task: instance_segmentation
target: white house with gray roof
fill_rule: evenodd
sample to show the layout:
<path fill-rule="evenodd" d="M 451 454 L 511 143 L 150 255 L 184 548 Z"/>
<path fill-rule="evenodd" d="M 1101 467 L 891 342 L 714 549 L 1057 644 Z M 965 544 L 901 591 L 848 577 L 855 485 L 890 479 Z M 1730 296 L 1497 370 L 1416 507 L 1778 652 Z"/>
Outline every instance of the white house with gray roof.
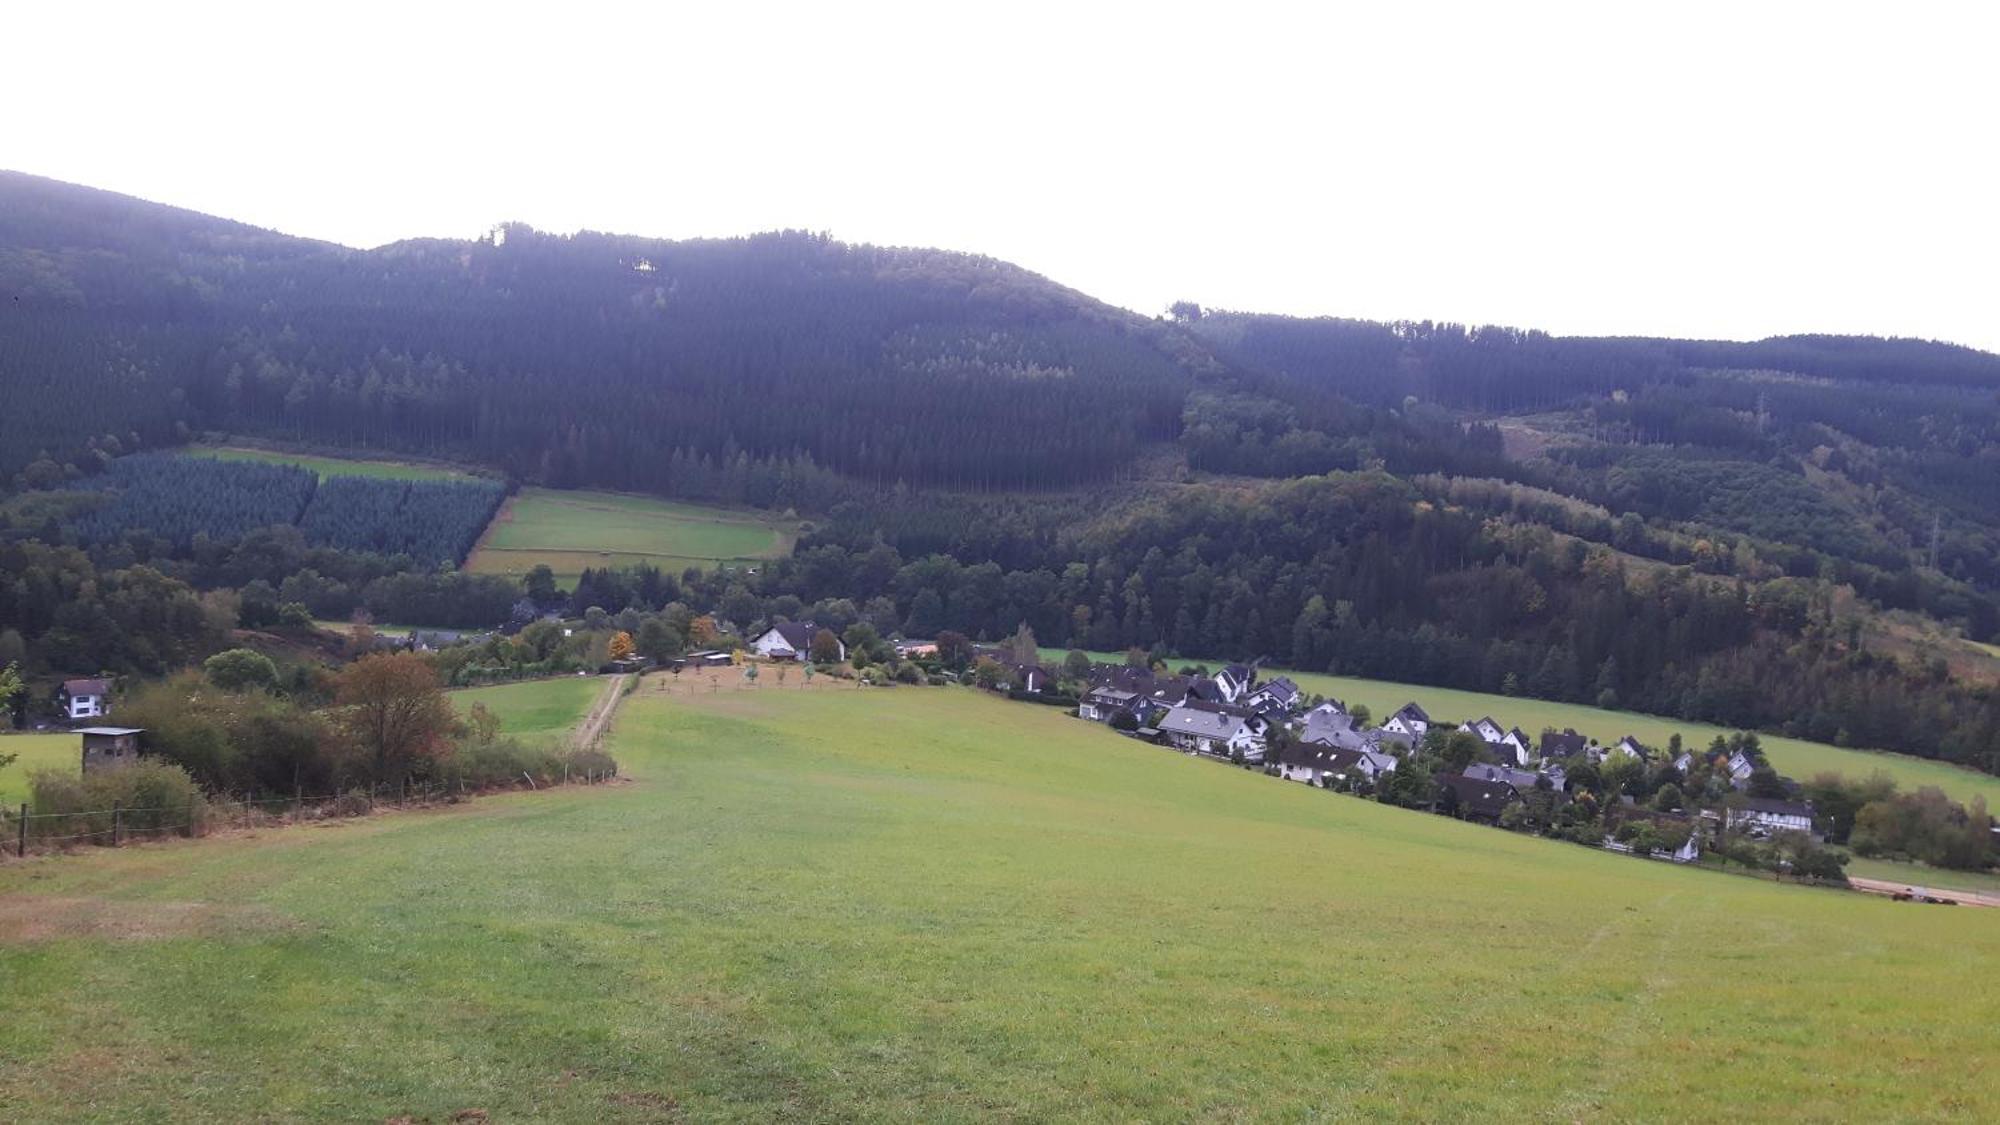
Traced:
<path fill-rule="evenodd" d="M 1247 761 L 1261 761 L 1265 750 L 1264 739 L 1255 733 L 1247 720 L 1240 716 L 1188 707 L 1175 707 L 1160 720 L 1159 729 L 1171 745 L 1188 752 L 1230 756 L 1240 750 Z"/>

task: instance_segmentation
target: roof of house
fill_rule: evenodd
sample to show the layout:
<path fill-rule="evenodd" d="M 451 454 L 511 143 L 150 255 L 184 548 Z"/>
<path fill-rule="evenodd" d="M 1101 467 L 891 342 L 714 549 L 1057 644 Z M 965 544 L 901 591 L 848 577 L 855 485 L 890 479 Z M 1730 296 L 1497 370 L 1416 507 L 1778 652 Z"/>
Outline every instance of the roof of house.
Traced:
<path fill-rule="evenodd" d="M 1355 730 L 1347 716 L 1321 716 L 1316 713 L 1309 715 L 1299 741 L 1358 751 L 1370 747 L 1370 742 L 1363 732 Z"/>
<path fill-rule="evenodd" d="M 1466 766 L 1463 772 L 1463 776 L 1477 779 L 1504 782 L 1522 790 L 1534 788 L 1537 775 L 1530 771 L 1505 766 L 1482 763 L 1471 763 Z"/>
<path fill-rule="evenodd" d="M 85 695 L 104 695 L 109 693 L 109 685 L 107 680 L 99 678 L 79 678 L 66 680 L 62 683 L 62 689 L 71 696 Z"/>
<path fill-rule="evenodd" d="M 1288 705 L 1297 699 L 1301 693 L 1296 684 L 1283 676 L 1258 687 L 1257 694 L 1265 695 L 1278 702 Z"/>
<path fill-rule="evenodd" d="M 1135 701 L 1139 698 L 1136 693 L 1107 687 L 1094 689 L 1087 693 L 1086 698 L 1094 702 L 1105 703 L 1115 705 L 1127 705 Z"/>
<path fill-rule="evenodd" d="M 775 632 L 794 650 L 803 652 L 808 649 L 819 628 L 813 621 L 789 621 L 776 624 L 767 630 L 767 634 Z"/>
<path fill-rule="evenodd" d="M 1303 768 L 1314 768 L 1342 773 L 1359 765 L 1368 755 L 1362 750 L 1305 743 L 1291 743 L 1281 751 L 1280 759 L 1283 764 Z"/>
<path fill-rule="evenodd" d="M 1249 685 L 1254 680 L 1254 672 L 1248 666 L 1238 663 L 1232 663 L 1223 668 L 1217 675 L 1227 675 L 1240 684 Z"/>
<path fill-rule="evenodd" d="M 1570 757 L 1581 753 L 1588 747 L 1589 741 L 1587 737 L 1572 730 L 1566 729 L 1561 732 L 1546 730 L 1542 732 L 1540 744 L 1541 753 L 1546 757 Z"/>
<path fill-rule="evenodd" d="M 1407 749 L 1415 746 L 1417 740 L 1414 736 L 1407 733 L 1392 731 L 1382 728 L 1377 728 L 1363 733 L 1364 737 L 1370 742 L 1378 746 L 1386 744 L 1394 744 L 1399 745 Z"/>
<path fill-rule="evenodd" d="M 1741 811 L 1748 813 L 1777 816 L 1795 816 L 1811 819 L 1815 816 L 1813 807 L 1810 803 L 1771 798 L 1748 798 L 1742 804 Z"/>
<path fill-rule="evenodd" d="M 1417 720 L 1428 724 L 1431 720 L 1427 712 L 1417 703 L 1413 701 L 1404 705 L 1390 716 Z"/>
<path fill-rule="evenodd" d="M 1503 781 L 1485 780 L 1460 774 L 1440 774 L 1436 779 L 1438 783 L 1451 787 L 1457 795 L 1461 809 L 1483 816 L 1498 816 L 1508 804 L 1520 799 L 1520 794 L 1514 786 Z"/>
<path fill-rule="evenodd" d="M 1191 707 L 1178 707 L 1169 711 L 1159 722 L 1160 729 L 1168 733 L 1183 733 L 1206 737 L 1228 739 L 1246 730 L 1244 718 L 1238 716 L 1225 714 L 1216 711 Z"/>
<path fill-rule="evenodd" d="M 134 728 L 100 726 L 79 728 L 73 732 L 82 735 L 91 735 L 115 737 L 144 733 L 145 728 Z"/>

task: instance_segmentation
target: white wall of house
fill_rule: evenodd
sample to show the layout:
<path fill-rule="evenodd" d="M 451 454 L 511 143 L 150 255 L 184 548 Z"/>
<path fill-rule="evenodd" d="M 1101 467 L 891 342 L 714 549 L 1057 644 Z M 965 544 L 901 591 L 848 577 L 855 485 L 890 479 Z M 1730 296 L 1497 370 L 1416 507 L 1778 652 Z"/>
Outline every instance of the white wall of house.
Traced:
<path fill-rule="evenodd" d="M 798 659 L 800 654 L 775 630 L 769 630 L 753 642 L 753 650 L 758 656 L 768 659 Z"/>

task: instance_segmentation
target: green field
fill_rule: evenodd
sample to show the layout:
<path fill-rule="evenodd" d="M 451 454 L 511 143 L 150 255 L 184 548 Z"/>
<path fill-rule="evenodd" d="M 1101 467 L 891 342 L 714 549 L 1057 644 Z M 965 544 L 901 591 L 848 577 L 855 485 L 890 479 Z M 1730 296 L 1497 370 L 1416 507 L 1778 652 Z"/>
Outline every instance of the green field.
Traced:
<path fill-rule="evenodd" d="M 597 677 L 573 676 L 511 683 L 453 691 L 450 698 L 463 713 L 475 703 L 483 704 L 500 719 L 502 732 L 526 741 L 548 741 L 560 738 L 578 724 L 604 689 L 606 681 Z"/>
<path fill-rule="evenodd" d="M 1506 727 L 1518 727 L 1535 739 L 1544 728 L 1579 730 L 1607 745 L 1628 733 L 1648 746 L 1665 747 L 1671 734 L 1680 732 L 1687 746 L 1705 746 L 1716 735 L 1730 731 L 1708 724 L 1528 698 L 1518 698 L 1433 687 L 1266 668 L 1262 676 L 1290 676 L 1304 691 L 1338 698 L 1350 706 L 1366 705 L 1377 723 L 1408 702 L 1415 701 L 1437 720 L 1468 721 L 1489 715 Z M 1825 770 L 1860 778 L 1878 770 L 1889 774 L 1904 790 L 1934 785 L 1961 803 L 1983 793 L 1992 805 L 2000 805 L 2000 779 L 1940 762 L 1905 755 L 1849 749 L 1774 735 L 1759 735 L 1771 764 L 1781 773 L 1802 780 Z M 1092 653 L 1097 661 L 1123 663 L 1124 654 Z M 1044 661 L 1060 661 L 1066 650 L 1043 649 Z"/>
<path fill-rule="evenodd" d="M 1903 883 L 1912 886 L 1970 891 L 1991 894 L 2000 894 L 2000 872 L 1971 872 L 1936 868 L 1921 864 L 1852 856 L 1845 871 L 1853 877 Z"/>
<path fill-rule="evenodd" d="M 11 1120 L 444 1120 L 475 1107 L 496 1120 L 1319 1120 L 1993 1119 L 2000 1109 L 1990 1001 L 1976 984 L 2000 965 L 1998 916 L 1687 870 L 1384 807 L 1153 749 L 1054 713 L 956 690 L 637 693 L 611 741 L 633 785 L 499 796 L 440 811 L 0 867 L 0 1021 L 9 1030 L 0 1093 Z"/>
<path fill-rule="evenodd" d="M 585 567 L 652 565 L 676 574 L 687 568 L 734 564 L 748 566 L 790 553 L 797 529 L 785 521 L 751 510 L 706 507 L 626 494 L 527 488 L 508 501 L 467 563 L 468 571 L 520 576 L 539 563 L 549 565 L 563 582 L 572 582 Z"/>
<path fill-rule="evenodd" d="M 81 769 L 81 737 L 73 733 L 53 733 L 49 734 L 16 734 L 0 737 L 0 755 L 17 754 L 18 758 L 11 764 L 0 769 L 0 806 L 14 806 L 27 799 L 29 790 L 28 781 L 31 773 L 40 770 L 55 770 L 74 774 Z"/>
<path fill-rule="evenodd" d="M 444 467 L 389 460 L 333 457 L 234 447 L 190 447 L 185 451 L 187 455 L 229 461 L 247 461 L 293 465 L 312 470 L 322 478 L 330 476 L 361 476 L 388 479 L 429 480 L 464 480 L 475 479 L 473 474 Z"/>

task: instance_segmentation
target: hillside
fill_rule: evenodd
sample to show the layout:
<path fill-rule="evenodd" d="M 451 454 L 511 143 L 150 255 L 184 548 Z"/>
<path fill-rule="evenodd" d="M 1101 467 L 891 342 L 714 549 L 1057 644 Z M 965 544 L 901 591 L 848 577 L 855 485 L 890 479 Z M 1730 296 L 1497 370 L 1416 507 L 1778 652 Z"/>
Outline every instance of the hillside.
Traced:
<path fill-rule="evenodd" d="M 1293 319 L 1177 308 L 1173 319 L 1136 317 L 1005 263 L 962 254 L 848 245 L 805 232 L 681 242 L 587 233 L 563 238 L 509 225 L 478 241 L 420 240 L 363 251 L 298 240 L 99 191 L 0 175 L 0 388 L 0 461 L 29 492 L 0 506 L 0 548 L 40 537 L 90 549 L 94 567 L 155 570 L 203 591 L 224 584 L 271 608 L 288 583 L 313 616 L 342 617 L 372 584 L 378 617 L 475 626 L 497 624 L 522 595 L 509 564 L 492 583 L 458 583 L 450 610 L 387 599 L 388 551 L 431 562 L 460 561 L 478 529 L 456 526 L 427 544 L 398 528 L 415 504 L 352 502 L 301 524 L 312 558 L 250 526 L 297 516 L 238 505 L 226 526 L 198 528 L 178 500 L 77 519 L 52 498 L 130 470 L 128 453 L 216 430 L 316 448 L 453 460 L 543 488 L 600 487 L 772 513 L 799 536 L 683 553 L 608 540 L 525 542 L 563 566 L 755 560 L 756 568 L 673 592 L 741 628 L 802 613 L 922 636 L 948 629 L 991 640 L 1028 621 L 1045 644 L 1269 658 L 1310 670 L 1631 709 L 2000 769 L 2000 697 L 1983 650 L 2000 628 L 2000 356 L 1916 341 L 1797 337 L 1749 343 L 1563 338 L 1514 329 Z M 36 672 L 159 669 L 187 646 L 122 643 L 107 618 L 7 590 L 88 589 L 77 558 L 0 550 L 0 639 Z M 669 591 L 657 577 L 588 584 L 600 609 L 659 612 L 618 590 Z"/>
<path fill-rule="evenodd" d="M 954 690 L 662 693 L 648 685 L 622 712 L 613 747 L 634 784 L 491 798 L 463 808 L 0 868 L 0 1012 L 11 1032 L 0 1094 L 20 1122 L 157 1115 L 320 1120 L 443 1119 L 475 1107 L 497 1120 L 1447 1119 L 1988 1118 L 2000 1111 L 2000 1075 L 1972 1064 L 1990 1044 L 1988 1012 L 1969 987 L 2000 953 L 1986 912 L 1929 907 L 1678 868 L 1388 808 L 1142 747 L 1075 720 Z"/>

